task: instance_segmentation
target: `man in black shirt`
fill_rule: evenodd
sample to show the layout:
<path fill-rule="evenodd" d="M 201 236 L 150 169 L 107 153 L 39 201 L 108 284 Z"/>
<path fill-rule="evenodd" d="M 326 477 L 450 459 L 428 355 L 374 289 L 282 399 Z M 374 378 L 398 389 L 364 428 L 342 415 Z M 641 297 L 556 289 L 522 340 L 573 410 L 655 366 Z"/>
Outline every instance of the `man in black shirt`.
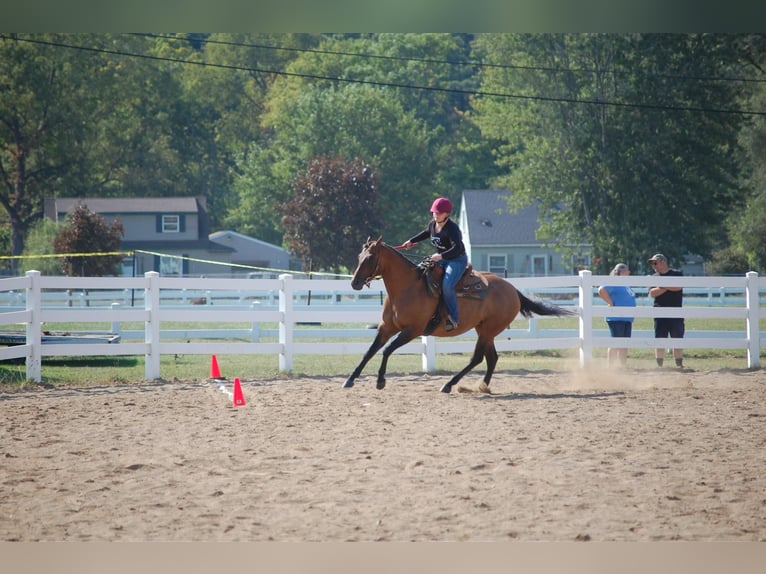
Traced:
<path fill-rule="evenodd" d="M 681 307 L 683 302 L 683 291 L 681 287 L 651 287 L 648 294 L 654 298 L 654 307 Z M 659 317 L 654 319 L 655 338 L 683 338 L 685 331 L 684 317 L 676 318 Z M 666 257 L 662 253 L 657 253 L 647 261 L 653 266 L 656 276 L 683 276 L 682 271 L 670 268 Z M 674 347 L 673 351 L 676 367 L 683 368 L 683 349 Z M 662 367 L 664 362 L 665 348 L 656 348 L 655 355 L 657 366 Z"/>

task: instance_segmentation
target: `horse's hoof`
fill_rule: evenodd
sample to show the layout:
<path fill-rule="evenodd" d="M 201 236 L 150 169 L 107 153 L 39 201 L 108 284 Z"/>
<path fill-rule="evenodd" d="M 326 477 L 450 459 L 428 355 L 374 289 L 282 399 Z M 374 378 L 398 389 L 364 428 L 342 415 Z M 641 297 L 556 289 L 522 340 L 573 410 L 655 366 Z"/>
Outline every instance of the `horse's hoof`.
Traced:
<path fill-rule="evenodd" d="M 452 386 L 448 383 L 444 385 L 443 385 L 440 390 L 443 393 L 450 393 L 452 388 Z"/>
<path fill-rule="evenodd" d="M 490 394 L 490 390 L 488 384 L 484 382 L 482 382 L 479 386 L 477 390 L 481 393 Z"/>
<path fill-rule="evenodd" d="M 354 381 L 351 379 L 347 379 L 349 380 L 346 380 L 342 387 L 343 388 L 350 388 L 354 386 Z"/>
<path fill-rule="evenodd" d="M 379 391 L 380 390 L 384 389 L 386 384 L 385 380 L 381 381 L 378 381 L 376 385 L 376 387 Z"/>

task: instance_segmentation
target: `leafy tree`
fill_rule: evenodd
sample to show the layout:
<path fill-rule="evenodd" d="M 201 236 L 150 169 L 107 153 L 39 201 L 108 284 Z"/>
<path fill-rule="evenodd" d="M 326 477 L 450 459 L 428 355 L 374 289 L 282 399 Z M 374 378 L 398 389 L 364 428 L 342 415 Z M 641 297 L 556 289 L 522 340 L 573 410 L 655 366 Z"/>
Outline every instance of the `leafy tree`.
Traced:
<path fill-rule="evenodd" d="M 288 200 L 293 180 L 315 157 L 363 157 L 378 175 L 380 188 L 378 206 L 384 217 L 378 233 L 388 237 L 402 237 L 411 231 L 412 213 L 426 210 L 426 204 L 438 191 L 433 182 L 437 168 L 433 159 L 431 136 L 423 122 L 403 110 L 400 103 L 381 88 L 352 85 L 334 89 L 306 88 L 295 101 L 283 105 L 281 115 L 272 118 L 274 134 L 267 144 L 254 145 L 234 186 L 240 195 L 239 207 L 228 219 L 229 224 L 247 233 L 274 243 L 281 243 L 282 231 L 280 205 Z M 366 236 L 356 239 L 357 243 L 364 240 Z"/>
<path fill-rule="evenodd" d="M 30 229 L 25 242 L 24 257 L 21 261 L 20 270 L 23 274 L 30 270 L 36 270 L 45 275 L 59 275 L 62 271 L 60 258 L 54 257 L 55 253 L 53 245 L 56 234 L 60 231 L 62 225 L 50 219 L 45 218 L 36 222 Z M 51 255 L 51 257 L 39 257 L 44 255 Z"/>
<path fill-rule="evenodd" d="M 711 275 L 743 275 L 752 269 L 747 257 L 743 256 L 739 251 L 732 247 L 728 247 L 714 251 L 711 255 L 710 259 L 706 261 L 705 270 L 706 274 Z"/>
<path fill-rule="evenodd" d="M 465 91 L 477 86 L 476 67 L 467 63 L 470 59 L 468 37 L 451 34 L 367 34 L 324 36 L 317 50 L 302 53 L 285 68 L 290 76 L 276 79 L 269 91 L 262 120 L 265 135 L 243 154 L 235 184 L 239 202 L 226 221 L 232 226 L 273 242 L 280 242 L 282 231 L 275 207 L 289 192 L 291 180 L 311 158 L 322 156 L 362 157 L 373 166 L 380 178 L 380 205 L 384 220 L 383 236 L 400 238 L 411 233 L 412 213 L 422 213 L 435 195 L 446 195 L 458 203 L 462 189 L 484 187 L 497 170 L 492 162 L 491 149 L 469 118 L 470 101 Z M 359 84 L 337 82 L 333 78 L 363 82 Z"/>
<path fill-rule="evenodd" d="M 0 38 L 0 204 L 8 214 L 12 230 L 10 248 L 12 256 L 23 252 L 25 236 L 31 224 L 42 217 L 43 198 L 63 195 L 87 197 L 104 196 L 186 195 L 196 193 L 196 185 L 183 173 L 186 164 L 184 124 L 189 118 L 181 104 L 180 91 L 171 69 L 149 59 L 116 54 L 152 54 L 143 39 L 127 35 L 100 34 L 35 34 Z"/>
<path fill-rule="evenodd" d="M 11 227 L 10 255 L 22 254 L 27 228 L 42 215 L 43 197 L 64 185 L 76 188 L 79 175 L 81 145 L 89 139 L 86 135 L 90 117 L 93 111 L 92 101 L 84 97 L 95 69 L 90 59 L 66 50 L 54 50 L 49 46 L 24 42 L 3 36 L 0 40 L 0 204 L 7 214 Z M 64 35 L 38 35 L 34 39 L 52 42 L 63 41 Z"/>
<path fill-rule="evenodd" d="M 112 253 L 119 251 L 124 231 L 122 223 L 116 219 L 109 223 L 101 216 L 88 209 L 86 205 L 79 203 L 67 217 L 67 221 L 55 237 L 53 244 L 55 253 L 63 254 Z M 101 276 L 116 275 L 123 256 L 117 253 L 116 255 L 97 255 L 89 256 L 75 255 L 63 257 L 61 263 L 63 272 L 69 276 Z"/>
<path fill-rule="evenodd" d="M 483 35 L 476 44 L 491 64 L 512 62 L 512 66 L 487 67 L 481 91 L 514 94 L 515 98 L 482 97 L 477 103 L 477 121 L 485 137 L 498 141 L 497 159 L 508 172 L 495 183 L 512 191 L 514 207 L 538 202 L 544 219 L 539 235 L 562 250 L 583 241 L 593 245 L 593 255 L 602 261 L 598 271 L 605 271 L 619 260 L 640 266 L 648 254 L 661 250 L 675 259 L 689 253 L 709 254 L 726 233 L 722 221 L 741 196 L 737 189 L 736 137 L 741 117 L 712 111 L 736 107 L 734 84 L 704 79 L 728 72 L 736 57 L 729 38 L 712 35 L 661 35 Z"/>
<path fill-rule="evenodd" d="M 316 44 L 318 37 L 301 34 L 223 34 L 215 33 L 205 37 L 198 52 L 190 54 L 179 52 L 179 46 L 189 46 L 186 35 L 175 40 L 165 40 L 161 53 L 195 60 L 205 65 L 178 66 L 178 75 L 183 87 L 182 103 L 188 118 L 182 123 L 186 178 L 191 186 L 206 197 L 213 225 L 220 225 L 229 211 L 238 212 L 240 205 L 231 183 L 237 172 L 237 160 L 246 158 L 251 143 L 259 139 L 261 130 L 261 117 L 264 112 L 267 95 L 277 75 L 302 49 Z"/>
<path fill-rule="evenodd" d="M 766 117 L 761 115 L 749 119 L 739 135 L 744 152 L 742 180 L 747 199 L 744 209 L 731 211 L 728 218 L 728 224 L 732 246 L 737 255 L 746 259 L 751 269 L 761 271 L 766 270 Z M 745 95 L 743 103 L 748 108 L 761 110 L 766 109 L 766 85 L 763 81 L 766 71 L 766 38 L 762 35 L 753 35 L 742 38 L 742 46 L 743 60 L 749 64 L 748 71 L 752 71 L 762 81 L 749 84 L 751 90 Z"/>
<path fill-rule="evenodd" d="M 288 248 L 293 254 L 303 258 L 305 269 L 329 269 L 336 272 L 353 266 L 363 238 L 374 235 L 381 226 L 377 205 L 378 195 L 377 177 L 372 167 L 360 160 L 348 161 L 341 158 L 319 157 L 310 162 L 306 173 L 297 178 L 293 187 L 293 197 L 282 206 L 283 220 Z"/>

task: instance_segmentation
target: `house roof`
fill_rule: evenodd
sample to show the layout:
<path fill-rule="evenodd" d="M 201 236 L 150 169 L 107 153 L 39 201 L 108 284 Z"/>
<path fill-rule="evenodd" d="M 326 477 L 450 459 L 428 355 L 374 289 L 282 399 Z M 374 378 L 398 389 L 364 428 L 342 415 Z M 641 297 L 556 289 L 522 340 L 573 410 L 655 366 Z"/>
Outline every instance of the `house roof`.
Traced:
<path fill-rule="evenodd" d="M 543 243 L 534 236 L 538 227 L 538 210 L 536 206 L 526 207 L 511 213 L 507 201 L 511 194 L 506 190 L 464 190 L 462 197 L 463 205 L 461 211 L 461 226 L 468 235 L 472 246 L 507 245 L 511 244 L 524 245 L 539 245 Z"/>
<path fill-rule="evenodd" d="M 198 240 L 160 241 L 123 241 L 120 248 L 127 251 L 137 250 L 161 252 L 171 251 L 196 250 L 203 250 L 211 252 L 234 252 L 235 250 L 229 247 L 211 241 L 207 239 L 200 239 Z"/>
<path fill-rule="evenodd" d="M 224 245 L 228 241 L 237 241 L 245 244 L 249 244 L 255 247 L 266 248 L 280 251 L 284 253 L 289 253 L 280 246 L 255 238 L 247 236 L 232 230 L 221 230 L 209 234 L 209 239 L 213 242 Z"/>
<path fill-rule="evenodd" d="M 145 197 L 143 198 L 56 198 L 52 200 L 55 205 L 55 213 L 70 213 L 81 202 L 87 206 L 93 212 L 103 214 L 156 213 L 196 213 L 200 211 L 197 197 Z"/>

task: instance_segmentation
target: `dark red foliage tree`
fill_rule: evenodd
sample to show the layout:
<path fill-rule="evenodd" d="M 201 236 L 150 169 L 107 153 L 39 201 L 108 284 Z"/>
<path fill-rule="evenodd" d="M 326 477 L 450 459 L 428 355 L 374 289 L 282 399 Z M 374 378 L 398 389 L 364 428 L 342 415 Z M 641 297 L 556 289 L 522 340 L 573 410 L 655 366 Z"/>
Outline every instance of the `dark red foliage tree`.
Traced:
<path fill-rule="evenodd" d="M 340 157 L 319 157 L 310 161 L 307 172 L 296 179 L 293 185 L 293 198 L 280 207 L 287 248 L 294 255 L 302 258 L 307 271 L 330 270 L 338 272 L 355 268 L 357 255 L 367 237 L 378 234 L 381 227 L 381 214 L 377 206 L 378 192 L 377 175 L 369 165 L 358 159 L 350 161 Z"/>
<path fill-rule="evenodd" d="M 124 256 L 120 254 L 111 254 L 119 251 L 124 233 L 123 224 L 117 219 L 108 224 L 103 217 L 89 210 L 86 205 L 79 203 L 68 216 L 66 225 L 55 235 L 53 243 L 54 252 L 60 254 L 78 254 L 62 258 L 62 271 L 69 276 L 108 276 L 117 274 L 119 264 Z M 110 255 L 98 255 L 106 252 Z"/>

